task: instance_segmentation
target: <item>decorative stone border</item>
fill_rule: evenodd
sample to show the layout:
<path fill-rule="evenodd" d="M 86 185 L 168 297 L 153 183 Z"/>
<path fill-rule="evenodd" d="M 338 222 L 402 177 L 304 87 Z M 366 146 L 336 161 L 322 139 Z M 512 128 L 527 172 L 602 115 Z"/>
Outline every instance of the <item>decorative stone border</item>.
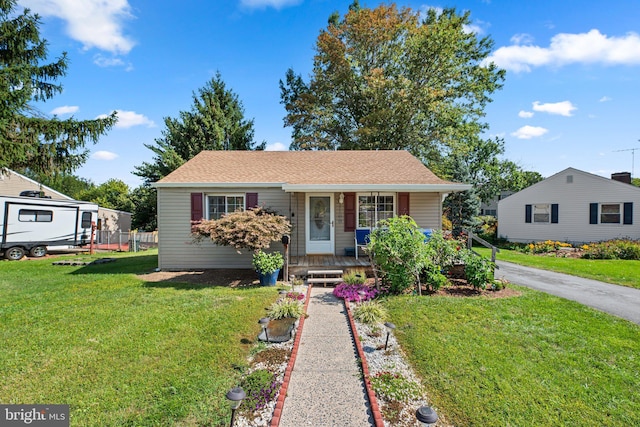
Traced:
<path fill-rule="evenodd" d="M 285 370 L 284 376 L 272 418 L 270 423 L 270 427 L 278 427 L 279 425 L 290 379 L 295 363 L 301 338 L 311 294 L 312 285 L 308 284 L 307 294 L 304 306 L 304 314 L 300 319 L 290 356 L 287 366 Z"/>
<path fill-rule="evenodd" d="M 358 338 L 358 334 L 349 303 L 345 298 L 344 302 L 347 312 L 350 326 L 352 334 L 361 363 L 361 367 L 364 381 L 369 402 L 374 421 L 376 427 L 384 427 L 384 423 L 380 409 L 373 388 L 371 384 L 368 365 L 362 345 Z"/>

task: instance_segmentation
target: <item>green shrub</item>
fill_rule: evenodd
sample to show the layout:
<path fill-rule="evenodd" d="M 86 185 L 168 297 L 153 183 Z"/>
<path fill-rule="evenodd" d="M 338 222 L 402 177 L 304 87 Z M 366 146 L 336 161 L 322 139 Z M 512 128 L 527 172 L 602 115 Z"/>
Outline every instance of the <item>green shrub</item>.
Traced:
<path fill-rule="evenodd" d="M 487 284 L 492 282 L 494 278 L 494 270 L 495 266 L 493 262 L 486 258 L 475 254 L 469 250 L 465 250 L 464 262 L 465 266 L 465 275 L 468 283 L 477 289 L 485 289 Z"/>
<path fill-rule="evenodd" d="M 284 264 L 284 258 L 280 252 L 266 253 L 261 250 L 257 250 L 253 255 L 252 264 L 255 269 L 258 273 L 265 274 L 270 274 L 282 268 Z"/>
<path fill-rule="evenodd" d="M 429 263 L 425 267 L 421 275 L 422 280 L 427 286 L 431 291 L 436 291 L 442 287 L 448 285 L 448 278 L 442 273 L 442 269 L 436 264 Z"/>
<path fill-rule="evenodd" d="M 582 257 L 588 259 L 610 259 L 633 260 L 640 260 L 640 242 L 631 240 L 621 239 L 616 239 L 608 241 L 595 243 L 592 243 L 581 247 L 584 251 Z"/>
<path fill-rule="evenodd" d="M 304 306 L 299 300 L 290 298 L 283 298 L 273 303 L 269 308 L 267 314 L 269 318 L 274 319 L 280 319 L 290 317 L 296 318 L 300 318 L 304 313 Z"/>
<path fill-rule="evenodd" d="M 379 302 L 370 300 L 361 303 L 357 305 L 352 309 L 354 318 L 359 321 L 363 323 L 371 325 L 383 322 L 387 319 L 388 315 L 386 310 Z"/>
<path fill-rule="evenodd" d="M 393 294 L 399 294 L 405 292 L 417 283 L 421 272 L 427 261 L 427 255 L 428 249 L 424 242 L 425 236 L 412 218 L 408 216 L 400 216 L 380 221 L 379 227 L 371 232 L 368 248 L 374 262 L 381 272 L 382 279 L 388 287 L 388 291 Z"/>
<path fill-rule="evenodd" d="M 343 275 L 343 280 L 345 284 L 352 285 L 360 285 L 366 283 L 366 274 L 364 270 L 353 270 Z"/>

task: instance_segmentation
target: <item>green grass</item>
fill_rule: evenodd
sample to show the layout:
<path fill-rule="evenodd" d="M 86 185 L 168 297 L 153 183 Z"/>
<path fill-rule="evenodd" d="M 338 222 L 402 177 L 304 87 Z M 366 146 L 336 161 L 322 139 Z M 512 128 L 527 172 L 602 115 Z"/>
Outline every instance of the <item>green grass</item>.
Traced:
<path fill-rule="evenodd" d="M 157 253 L 117 254 L 117 262 L 81 267 L 51 265 L 51 259 L 0 263 L 0 398 L 1 403 L 28 403 L 71 404 L 71 426 L 227 425 L 230 414 L 224 394 L 238 382 L 249 351 L 259 331 L 257 319 L 263 316 L 265 308 L 277 298 L 275 288 L 232 289 L 220 286 L 200 286 L 176 283 L 145 283 L 132 274 L 151 271 L 157 266 Z"/>
<path fill-rule="evenodd" d="M 640 261 L 626 260 L 598 260 L 566 258 L 551 256 L 528 255 L 517 251 L 501 249 L 497 256 L 497 260 L 510 262 L 522 265 L 569 274 L 601 281 L 640 289 Z M 474 248 L 475 251 L 490 258 L 490 250 L 485 248 Z M 496 277 L 499 277 L 499 270 L 496 270 Z"/>
<path fill-rule="evenodd" d="M 640 327 L 573 302 L 524 288 L 518 288 L 523 296 L 499 299 L 435 297 L 394 297 L 385 302 L 394 323 L 398 326 L 395 333 L 414 367 L 428 389 L 432 402 L 451 424 L 465 426 L 622 426 L 640 425 L 640 401 L 637 394 L 640 389 Z"/>

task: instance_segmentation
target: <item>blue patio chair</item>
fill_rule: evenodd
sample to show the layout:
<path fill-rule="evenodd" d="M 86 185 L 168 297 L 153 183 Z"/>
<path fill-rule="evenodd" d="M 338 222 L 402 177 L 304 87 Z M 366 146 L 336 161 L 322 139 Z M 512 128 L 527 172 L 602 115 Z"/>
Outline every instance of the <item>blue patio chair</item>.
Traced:
<path fill-rule="evenodd" d="M 355 258 L 358 259 L 358 247 L 366 247 L 369 242 L 370 229 L 355 229 L 355 236 L 354 240 L 355 244 Z"/>

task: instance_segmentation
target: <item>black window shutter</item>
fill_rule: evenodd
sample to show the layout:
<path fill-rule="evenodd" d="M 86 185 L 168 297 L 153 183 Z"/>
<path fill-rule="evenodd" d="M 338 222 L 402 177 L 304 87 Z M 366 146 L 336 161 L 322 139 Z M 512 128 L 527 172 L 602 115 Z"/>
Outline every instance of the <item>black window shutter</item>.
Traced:
<path fill-rule="evenodd" d="M 203 211 L 203 193 L 191 193 L 191 221 L 199 221 L 204 218 Z"/>
<path fill-rule="evenodd" d="M 623 224 L 628 225 L 634 224 L 633 223 L 633 203 L 631 202 L 625 202 L 624 205 L 624 211 Z"/>
<path fill-rule="evenodd" d="M 245 199 L 246 209 L 250 209 L 254 208 L 258 206 L 258 193 L 246 193 L 245 195 Z"/>
<path fill-rule="evenodd" d="M 531 223 L 532 221 L 532 205 L 528 204 L 526 205 L 525 206 L 525 222 L 527 223 Z"/>
<path fill-rule="evenodd" d="M 590 203 L 590 207 L 589 216 L 590 220 L 589 221 L 590 224 L 598 224 L 598 203 Z"/>
<path fill-rule="evenodd" d="M 344 231 L 347 232 L 354 231 L 356 228 L 356 197 L 355 193 L 344 193 Z"/>
<path fill-rule="evenodd" d="M 559 217 L 559 208 L 558 204 L 551 204 L 551 223 L 558 223 Z"/>

